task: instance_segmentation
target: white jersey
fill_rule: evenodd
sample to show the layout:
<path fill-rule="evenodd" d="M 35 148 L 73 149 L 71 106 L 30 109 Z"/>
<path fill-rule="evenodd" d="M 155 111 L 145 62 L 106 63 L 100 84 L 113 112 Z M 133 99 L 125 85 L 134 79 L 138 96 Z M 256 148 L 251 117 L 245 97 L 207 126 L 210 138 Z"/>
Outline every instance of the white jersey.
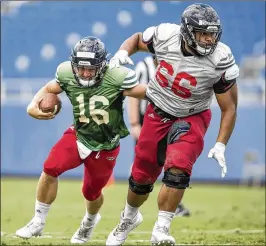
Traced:
<path fill-rule="evenodd" d="M 201 57 L 193 56 L 184 56 L 181 50 L 181 43 L 182 37 L 180 33 L 180 26 L 175 24 L 165 23 L 155 27 L 152 40 L 155 53 L 159 64 L 157 67 L 155 76 L 153 77 L 148 85 L 147 93 L 147 97 L 151 99 L 155 105 L 164 111 L 176 117 L 184 117 L 201 112 L 209 108 L 214 94 L 213 85 L 218 82 L 223 74 L 227 69 L 236 63 L 229 47 L 224 44 L 219 42 L 214 52 L 210 55 Z M 145 31 L 142 35 L 145 36 Z"/>

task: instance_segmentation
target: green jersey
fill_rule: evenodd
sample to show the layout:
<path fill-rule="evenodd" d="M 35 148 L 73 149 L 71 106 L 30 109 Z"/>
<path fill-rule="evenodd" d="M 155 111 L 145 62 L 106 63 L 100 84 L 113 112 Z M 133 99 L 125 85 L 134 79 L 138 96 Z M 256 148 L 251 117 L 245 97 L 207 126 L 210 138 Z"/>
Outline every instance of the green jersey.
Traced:
<path fill-rule="evenodd" d="M 123 90 L 135 87 L 138 83 L 135 72 L 128 68 L 122 66 L 111 70 L 108 68 L 102 80 L 98 83 L 91 87 L 80 87 L 77 83 L 74 77 L 70 61 L 59 64 L 56 73 L 56 80 L 60 86 L 66 93 L 73 107 L 74 125 L 77 132 L 77 139 L 88 148 L 94 151 L 98 151 L 104 149 L 109 150 L 114 148 L 119 145 L 120 138 L 126 137 L 129 133 L 123 118 L 123 100 L 124 102 Z"/>

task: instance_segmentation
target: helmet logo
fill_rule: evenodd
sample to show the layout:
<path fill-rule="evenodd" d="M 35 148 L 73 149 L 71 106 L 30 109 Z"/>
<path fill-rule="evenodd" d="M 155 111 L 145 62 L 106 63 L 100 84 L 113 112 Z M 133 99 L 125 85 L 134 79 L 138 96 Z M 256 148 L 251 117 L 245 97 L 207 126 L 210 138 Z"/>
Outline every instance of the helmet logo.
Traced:
<path fill-rule="evenodd" d="M 92 64 L 88 61 L 80 61 L 79 60 L 78 65 L 85 66 L 89 66 Z"/>
<path fill-rule="evenodd" d="M 91 52 L 82 52 L 78 51 L 77 53 L 77 57 L 90 58 L 95 58 L 95 53 Z"/>
<path fill-rule="evenodd" d="M 216 26 L 208 26 L 206 30 L 209 31 L 214 31 L 212 32 L 218 31 L 218 27 Z"/>
<path fill-rule="evenodd" d="M 205 20 L 199 20 L 199 25 L 204 25 L 207 26 L 205 25 L 214 26 L 220 25 L 220 20 L 219 19 L 215 22 L 209 22 Z"/>

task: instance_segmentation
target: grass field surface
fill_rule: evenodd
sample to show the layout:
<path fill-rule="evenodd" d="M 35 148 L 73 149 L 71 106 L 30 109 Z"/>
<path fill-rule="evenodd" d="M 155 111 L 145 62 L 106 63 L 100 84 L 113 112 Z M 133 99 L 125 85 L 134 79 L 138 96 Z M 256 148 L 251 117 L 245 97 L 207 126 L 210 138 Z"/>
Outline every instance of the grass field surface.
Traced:
<path fill-rule="evenodd" d="M 171 228 L 171 234 L 175 237 L 177 245 L 252 245 L 265 245 L 265 188 L 253 187 L 248 187 L 226 186 L 192 184 L 192 188 L 187 190 L 183 202 L 191 210 L 191 216 L 187 218 L 178 217 L 173 220 Z M 15 231 L 26 224 L 33 217 L 37 179 L 28 179 L 8 178 L 2 177 L 1 182 L 1 245 L 70 245 L 69 241 L 74 232 L 76 231 L 85 212 L 84 202 L 81 192 L 81 182 L 76 180 L 60 180 L 58 196 L 51 208 L 48 216 L 46 226 L 41 237 L 24 240 L 20 239 L 15 236 Z M 119 221 L 120 213 L 124 206 L 127 190 L 127 183 L 116 183 L 104 189 L 105 201 L 101 211 L 102 219 L 95 229 L 92 239 L 86 245 L 105 245 L 105 241 L 109 233 L 116 225 Z M 143 223 L 129 235 L 125 245 L 150 245 L 151 232 L 158 213 L 157 202 L 157 196 L 161 184 L 157 184 L 149 199 L 141 208 L 144 219 Z"/>

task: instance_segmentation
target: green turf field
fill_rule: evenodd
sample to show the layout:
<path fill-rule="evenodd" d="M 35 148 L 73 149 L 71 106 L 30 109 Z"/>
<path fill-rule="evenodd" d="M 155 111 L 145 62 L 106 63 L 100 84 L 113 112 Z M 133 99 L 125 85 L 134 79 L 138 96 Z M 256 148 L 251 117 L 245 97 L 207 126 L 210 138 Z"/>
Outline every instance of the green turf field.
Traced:
<path fill-rule="evenodd" d="M 171 231 L 176 240 L 176 244 L 199 244 L 204 245 L 208 244 L 233 245 L 265 245 L 265 189 L 256 187 L 252 188 L 245 187 L 204 185 L 192 184 L 192 189 L 187 190 L 184 200 L 185 205 L 191 210 L 192 215 L 188 218 L 175 218 L 172 224 Z M 24 225 L 31 219 L 34 209 L 35 194 L 37 179 L 13 179 L 2 177 L 1 184 L 1 245 L 69 245 L 69 241 L 72 235 L 76 230 L 85 212 L 83 198 L 81 194 L 81 181 L 60 180 L 58 197 L 52 207 L 48 216 L 46 226 L 42 237 L 25 240 L 14 237 L 15 230 Z M 127 183 L 117 183 L 104 190 L 105 198 L 105 203 L 101 211 L 102 219 L 96 228 L 92 239 L 87 245 L 104 245 L 107 236 L 119 220 L 120 212 L 124 205 L 127 189 Z M 160 186 L 157 185 L 149 199 L 141 209 L 144 219 L 143 223 L 132 233 L 129 236 L 125 245 L 149 245 L 150 234 L 157 215 L 157 196 Z"/>

